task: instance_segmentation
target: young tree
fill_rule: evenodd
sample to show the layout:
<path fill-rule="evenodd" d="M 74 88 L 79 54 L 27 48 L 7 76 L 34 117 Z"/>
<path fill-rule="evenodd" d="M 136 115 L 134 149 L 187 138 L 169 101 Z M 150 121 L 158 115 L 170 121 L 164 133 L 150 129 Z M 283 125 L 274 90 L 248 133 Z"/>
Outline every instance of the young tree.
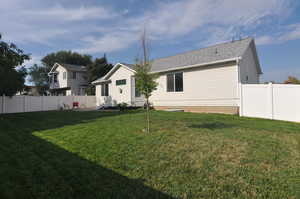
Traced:
<path fill-rule="evenodd" d="M 24 52 L 15 45 L 13 43 L 9 44 L 3 41 L 1 41 L 1 33 L 0 35 L 0 93 L 1 97 L 3 95 L 12 96 L 18 92 L 19 91 L 23 91 L 26 74 L 26 70 L 25 68 L 21 66 L 24 62 L 25 60 L 29 60 L 30 59 L 29 55 L 22 53 Z"/>
<path fill-rule="evenodd" d="M 147 131 L 149 134 L 150 130 L 150 117 L 149 112 L 150 106 L 149 99 L 153 91 L 156 90 L 158 83 L 155 81 L 158 75 L 151 73 L 151 63 L 148 56 L 148 47 L 146 35 L 146 31 L 144 29 L 144 31 L 141 38 L 142 58 L 141 59 L 137 59 L 135 66 L 136 74 L 135 72 L 136 88 L 145 98 L 146 100 L 146 105 L 147 125 Z"/>
<path fill-rule="evenodd" d="M 288 80 L 284 81 L 284 84 L 300 84 L 300 80 L 295 77 L 291 76 L 290 77 L 289 75 Z"/>

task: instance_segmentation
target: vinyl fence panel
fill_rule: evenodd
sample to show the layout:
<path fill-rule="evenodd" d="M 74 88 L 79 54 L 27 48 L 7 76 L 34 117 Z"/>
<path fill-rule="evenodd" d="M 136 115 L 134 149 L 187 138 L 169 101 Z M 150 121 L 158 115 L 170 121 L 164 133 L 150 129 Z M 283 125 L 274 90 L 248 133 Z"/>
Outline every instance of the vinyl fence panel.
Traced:
<path fill-rule="evenodd" d="M 273 85 L 273 106 L 274 104 L 273 113 L 273 117 L 274 119 L 291 121 L 295 121 L 300 122 L 300 85 Z"/>
<path fill-rule="evenodd" d="M 33 96 L 26 96 L 26 103 L 25 103 L 26 105 L 25 112 L 30 112 L 41 111 L 42 109 L 42 102 L 41 97 Z"/>
<path fill-rule="evenodd" d="M 79 102 L 80 108 L 87 108 L 96 107 L 96 97 L 94 96 L 19 96 L 7 97 L 3 96 L 1 97 L 0 98 L 0 114 L 3 113 L 8 113 L 29 112 L 40 111 L 59 110 L 62 106 L 66 109 L 71 109 L 73 106 L 73 102 Z"/>
<path fill-rule="evenodd" d="M 5 104 L 4 109 L 5 113 L 12 113 L 25 112 L 25 103 L 26 97 L 22 96 L 15 96 L 13 97 L 2 97 L 4 100 Z"/>
<path fill-rule="evenodd" d="M 243 116 L 254 117 L 270 119 L 283 120 L 289 121 L 300 122 L 300 85 L 273 84 L 242 84 L 241 87 L 241 92 L 240 115 Z"/>

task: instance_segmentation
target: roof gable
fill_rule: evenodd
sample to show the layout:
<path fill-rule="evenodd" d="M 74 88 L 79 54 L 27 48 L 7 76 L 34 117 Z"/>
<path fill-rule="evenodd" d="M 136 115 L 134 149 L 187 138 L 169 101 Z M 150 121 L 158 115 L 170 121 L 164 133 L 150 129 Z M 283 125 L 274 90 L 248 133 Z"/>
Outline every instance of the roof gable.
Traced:
<path fill-rule="evenodd" d="M 263 74 L 260 64 L 256 48 L 255 42 L 253 39 L 249 47 L 251 48 L 254 58 L 254 60 L 256 64 L 258 74 Z"/>
<path fill-rule="evenodd" d="M 86 66 L 78 65 L 69 64 L 59 63 L 55 63 L 52 68 L 51 67 L 50 74 L 52 71 L 53 73 L 55 69 L 59 66 L 63 67 L 64 68 L 69 71 L 84 72 L 88 71 L 87 70 L 87 67 Z"/>
<path fill-rule="evenodd" d="M 133 70 L 134 66 L 135 65 L 131 64 L 126 65 L 123 63 L 118 63 L 116 64 L 115 64 L 113 68 L 104 76 L 92 82 L 92 84 L 96 84 L 98 83 L 105 82 L 121 67 L 123 67 L 128 70 L 132 72 L 135 72 L 134 68 Z"/>

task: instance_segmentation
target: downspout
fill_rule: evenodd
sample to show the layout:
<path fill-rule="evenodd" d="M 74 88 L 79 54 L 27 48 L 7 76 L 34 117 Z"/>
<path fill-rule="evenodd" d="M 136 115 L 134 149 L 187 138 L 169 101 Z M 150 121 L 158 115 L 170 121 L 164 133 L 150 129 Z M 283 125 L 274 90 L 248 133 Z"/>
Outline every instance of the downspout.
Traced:
<path fill-rule="evenodd" d="M 242 85 L 241 78 L 240 69 L 240 65 L 241 57 L 240 57 L 236 59 L 237 66 L 238 78 L 238 82 L 237 84 L 239 100 L 239 116 L 243 116 L 243 107 L 242 96 L 243 98 L 242 93 Z"/>

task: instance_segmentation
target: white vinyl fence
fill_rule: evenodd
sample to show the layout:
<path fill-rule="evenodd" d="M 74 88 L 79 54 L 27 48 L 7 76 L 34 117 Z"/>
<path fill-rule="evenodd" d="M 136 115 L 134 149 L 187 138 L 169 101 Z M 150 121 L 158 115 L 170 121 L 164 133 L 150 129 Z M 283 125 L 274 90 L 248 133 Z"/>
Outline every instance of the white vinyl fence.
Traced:
<path fill-rule="evenodd" d="M 243 116 L 263 118 L 279 120 L 284 120 L 289 121 L 300 122 L 300 85 L 274 84 L 245 84 L 241 85 L 241 94 L 240 115 Z"/>
<path fill-rule="evenodd" d="M 96 107 L 96 97 L 94 96 L 16 96 L 10 97 L 0 96 L 0 114 L 3 113 L 9 113 L 28 112 L 41 111 L 58 110 L 62 107 L 71 109 L 73 106 L 73 102 L 78 102 L 79 104 L 79 108 L 87 108 Z"/>

